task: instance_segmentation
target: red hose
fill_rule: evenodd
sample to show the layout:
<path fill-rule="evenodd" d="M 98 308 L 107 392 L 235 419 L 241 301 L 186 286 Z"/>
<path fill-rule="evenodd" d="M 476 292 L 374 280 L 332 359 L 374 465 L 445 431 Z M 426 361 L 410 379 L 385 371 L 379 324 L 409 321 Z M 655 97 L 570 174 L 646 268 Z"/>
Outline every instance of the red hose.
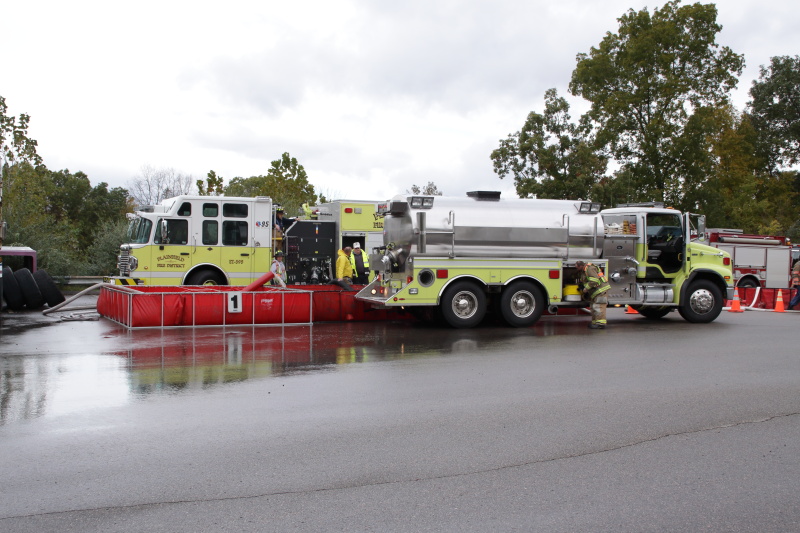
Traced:
<path fill-rule="evenodd" d="M 274 272 L 267 272 L 249 285 L 245 287 L 243 292 L 248 292 L 253 291 L 258 288 L 264 285 L 271 280 L 274 276 Z"/>

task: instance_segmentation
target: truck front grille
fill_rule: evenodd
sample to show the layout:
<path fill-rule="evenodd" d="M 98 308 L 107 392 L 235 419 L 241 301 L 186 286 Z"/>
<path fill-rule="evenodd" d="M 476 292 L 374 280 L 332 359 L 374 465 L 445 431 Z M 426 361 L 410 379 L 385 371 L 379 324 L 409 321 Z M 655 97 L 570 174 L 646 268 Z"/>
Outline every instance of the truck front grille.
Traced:
<path fill-rule="evenodd" d="M 117 266 L 119 270 L 121 276 L 130 276 L 131 272 L 130 265 L 130 250 L 121 250 L 118 260 Z"/>

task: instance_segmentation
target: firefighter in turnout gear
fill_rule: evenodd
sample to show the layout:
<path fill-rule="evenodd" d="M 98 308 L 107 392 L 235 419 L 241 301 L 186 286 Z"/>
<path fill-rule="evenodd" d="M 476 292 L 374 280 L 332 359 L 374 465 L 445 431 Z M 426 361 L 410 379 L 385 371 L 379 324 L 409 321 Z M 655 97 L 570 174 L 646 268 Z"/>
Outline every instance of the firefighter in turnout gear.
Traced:
<path fill-rule="evenodd" d="M 271 285 L 278 285 L 284 287 L 286 286 L 286 270 L 285 265 L 283 262 L 284 253 L 278 250 L 275 254 L 275 258 L 271 266 L 270 271 L 275 275 L 271 281 Z"/>
<path fill-rule="evenodd" d="M 582 292 L 585 299 L 591 302 L 591 322 L 589 326 L 590 329 L 605 329 L 607 323 L 606 316 L 606 311 L 608 300 L 606 293 L 611 289 L 601 270 L 595 264 L 578 261 L 576 267 L 580 275 L 579 282 L 582 288 Z"/>

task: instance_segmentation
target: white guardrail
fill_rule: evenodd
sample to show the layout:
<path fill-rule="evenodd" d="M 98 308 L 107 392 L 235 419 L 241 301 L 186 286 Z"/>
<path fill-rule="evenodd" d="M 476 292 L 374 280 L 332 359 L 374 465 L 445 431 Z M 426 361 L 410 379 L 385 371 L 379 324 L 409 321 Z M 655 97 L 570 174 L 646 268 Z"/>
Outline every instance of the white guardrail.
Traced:
<path fill-rule="evenodd" d="M 53 280 L 60 285 L 92 285 L 103 282 L 104 276 L 53 276 Z"/>

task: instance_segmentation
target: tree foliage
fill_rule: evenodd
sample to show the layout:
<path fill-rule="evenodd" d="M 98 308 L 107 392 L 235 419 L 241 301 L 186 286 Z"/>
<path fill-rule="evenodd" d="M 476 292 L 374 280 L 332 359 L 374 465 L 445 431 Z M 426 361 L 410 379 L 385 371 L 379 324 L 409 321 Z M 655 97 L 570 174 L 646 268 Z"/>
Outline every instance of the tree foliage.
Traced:
<path fill-rule="evenodd" d="M 587 197 L 608 206 L 627 201 L 662 200 L 675 207 L 706 213 L 710 226 L 740 228 L 751 233 L 783 233 L 800 240 L 800 173 L 788 167 L 800 163 L 800 56 L 775 56 L 753 84 L 747 113 L 740 113 L 729 103 L 729 93 L 736 85 L 744 64 L 743 57 L 715 42 L 720 29 L 715 5 L 698 3 L 682 6 L 679 0 L 672 0 L 652 11 L 630 9 L 618 19 L 618 31 L 607 33 L 598 46 L 579 56 L 569 84 L 572 95 L 587 99 L 589 110 L 574 124 L 569 117 L 569 104 L 552 89 L 545 94 L 544 112 L 531 112 L 520 131 L 501 141 L 491 155 L 495 172 L 501 178 L 513 176 L 520 197 L 564 198 Z M 614 171 L 608 176 L 606 164 Z"/>
<path fill-rule="evenodd" d="M 218 175 L 212 170 L 210 170 L 205 181 L 197 180 L 196 185 L 200 196 L 219 196 L 224 194 L 224 178 Z"/>
<path fill-rule="evenodd" d="M 36 150 L 38 145 L 37 141 L 29 137 L 28 132 L 30 117 L 26 114 L 20 114 L 19 118 L 8 115 L 8 109 L 5 98 L 0 95 L 0 225 L 4 219 L 3 212 L 3 203 L 4 189 L 8 188 L 8 182 L 11 177 L 10 168 L 17 164 L 24 164 L 32 168 L 42 165 L 42 160 Z M 2 231 L 0 231 L 0 246 L 4 245 Z"/>
<path fill-rule="evenodd" d="M 796 195 L 792 190 L 794 182 L 792 174 L 771 175 L 757 149 L 758 135 L 748 115 L 739 113 L 729 105 L 717 108 L 708 119 L 713 125 L 707 141 L 709 146 L 707 164 L 702 167 L 708 176 L 692 199 L 693 205 L 718 227 L 738 228 L 750 233 L 780 233 L 793 224 L 796 215 L 792 207 Z"/>
<path fill-rule="evenodd" d="M 27 163 L 19 163 L 9 167 L 5 215 L 8 225 L 7 244 L 29 246 L 38 250 L 41 265 L 54 275 L 94 274 L 85 270 L 92 260 L 86 252 L 94 246 L 97 239 L 103 236 L 101 229 L 108 223 L 125 223 L 125 213 L 133 210 L 126 189 L 119 188 L 108 189 L 108 185 L 103 182 L 93 187 L 83 172 L 72 173 L 67 170 L 50 171 L 43 165 L 34 167 Z M 117 252 L 122 239 L 115 246 Z"/>
<path fill-rule="evenodd" d="M 429 181 L 425 186 L 421 187 L 417 185 L 412 185 L 410 190 L 407 190 L 407 193 L 419 195 L 441 196 L 443 192 L 439 190 L 433 181 Z"/>
<path fill-rule="evenodd" d="M 545 95 L 545 108 L 543 113 L 530 112 L 521 130 L 500 142 L 500 147 L 492 152 L 491 157 L 495 171 L 501 179 L 512 174 L 517 193 L 521 198 L 588 198 L 595 184 L 599 182 L 605 172 L 607 160 L 592 147 L 591 128 L 586 120 L 578 124 L 571 122 L 568 103 L 563 97 L 559 97 L 555 89 L 549 89 Z"/>
<path fill-rule="evenodd" d="M 8 110 L 5 98 L 0 95 L 0 148 L 3 167 L 17 163 L 26 162 L 34 166 L 41 165 L 43 161 L 37 152 L 38 142 L 28 136 L 28 128 L 30 120 L 29 115 L 22 113 L 18 117 L 8 115 Z"/>
<path fill-rule="evenodd" d="M 683 183 L 693 177 L 686 173 L 694 167 L 694 159 L 703 157 L 701 147 L 696 144 L 703 131 L 697 127 L 705 122 L 698 120 L 691 124 L 693 115 L 703 112 L 703 108 L 727 104 L 729 91 L 735 87 L 744 64 L 743 57 L 715 42 L 721 27 L 716 21 L 717 10 L 714 4 L 696 4 L 681 6 L 679 0 L 672 0 L 651 14 L 645 9 L 638 11 L 630 10 L 619 19 L 619 33 L 608 33 L 597 48 L 592 47 L 588 54 L 579 54 L 570 85 L 571 94 L 585 98 L 591 105 L 588 117 L 598 124 L 596 142 L 613 157 L 623 170 L 631 170 L 633 200 L 665 200 L 675 205 L 683 204 Z"/>
<path fill-rule="evenodd" d="M 38 264 L 54 275 L 106 274 L 110 261 L 107 257 L 102 272 L 92 270 L 93 257 L 86 251 L 97 250 L 102 239 L 107 238 L 107 224 L 120 226 L 125 223 L 125 213 L 133 208 L 124 188 L 109 189 L 105 182 L 92 187 L 86 174 L 82 172 L 72 173 L 68 170 L 52 171 L 47 169 L 37 151 L 38 142 L 28 136 L 29 116 L 23 113 L 18 117 L 8 116 L 5 99 L 0 96 L 0 142 L 2 169 L 0 176 L 0 218 L 9 224 L 4 244 L 30 247 L 38 250 Z M 122 241 L 121 237 L 113 246 L 114 257 Z M 106 256 L 111 254 L 109 245 Z"/>
<path fill-rule="evenodd" d="M 120 244 L 126 242 L 128 222 L 125 218 L 120 219 L 108 219 L 99 224 L 95 229 L 93 241 L 86 249 L 84 269 L 85 275 L 102 276 L 118 274 L 117 260 L 120 250 Z"/>
<path fill-rule="evenodd" d="M 314 186 L 309 183 L 307 174 L 303 166 L 299 164 L 296 158 L 291 157 L 289 153 L 285 151 L 280 159 L 273 161 L 266 175 L 260 175 L 247 178 L 236 177 L 231 180 L 225 188 L 225 194 L 229 196 L 270 196 L 276 203 L 281 205 L 289 214 L 299 213 L 303 204 L 307 203 L 313 205 L 317 203 L 318 197 L 314 190 Z"/>
<path fill-rule="evenodd" d="M 749 93 L 752 99 L 749 105 L 753 122 L 760 136 L 760 150 L 769 161 L 770 169 L 774 171 L 781 165 L 791 165 L 800 163 L 800 56 L 781 56 L 772 58 L 769 66 L 761 66 L 759 80 L 754 81 Z"/>

